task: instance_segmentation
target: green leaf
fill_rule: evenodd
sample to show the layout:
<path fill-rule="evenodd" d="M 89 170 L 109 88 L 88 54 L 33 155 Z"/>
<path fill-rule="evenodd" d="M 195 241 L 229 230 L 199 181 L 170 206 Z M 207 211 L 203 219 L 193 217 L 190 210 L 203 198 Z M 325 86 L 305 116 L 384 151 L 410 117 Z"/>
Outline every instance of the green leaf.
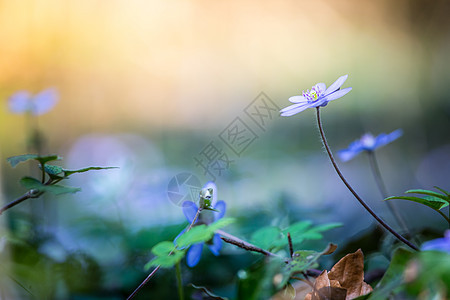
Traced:
<path fill-rule="evenodd" d="M 403 248 L 398 248 L 394 253 L 390 264 L 386 272 L 374 291 L 372 293 L 370 299 L 389 299 L 391 294 L 397 292 L 403 287 L 399 287 L 403 281 L 404 275 L 404 271 L 408 262 L 414 257 L 414 253 L 411 252 Z"/>
<path fill-rule="evenodd" d="M 213 235 L 213 233 L 206 225 L 202 224 L 202 225 L 195 226 L 191 228 L 192 229 L 187 232 L 186 232 L 177 239 L 176 244 L 177 242 L 177 247 L 182 248 L 196 243 L 205 242 L 211 239 Z"/>
<path fill-rule="evenodd" d="M 447 191 L 443 189 L 436 186 L 433 187 L 435 188 L 447 195 L 449 197 L 450 197 L 450 193 Z"/>
<path fill-rule="evenodd" d="M 445 201 L 448 202 L 450 202 L 449 197 L 446 195 L 441 194 L 433 191 L 420 189 L 412 189 L 414 190 L 409 190 L 404 193 L 410 193 L 423 194 L 434 197 L 440 198 Z"/>
<path fill-rule="evenodd" d="M 306 240 L 315 240 L 323 238 L 322 232 L 342 226 L 342 223 L 331 223 L 323 224 L 310 228 L 312 222 L 308 221 L 300 221 L 302 222 L 295 223 L 290 226 L 282 231 L 285 236 L 289 231 L 293 244 L 299 244 Z M 287 244 L 287 238 L 284 238 L 282 242 L 275 243 L 278 246 L 282 246 Z"/>
<path fill-rule="evenodd" d="M 285 235 L 286 234 L 289 232 L 291 235 L 291 236 L 295 235 L 299 233 L 302 233 L 308 228 L 312 225 L 312 222 L 308 220 L 304 221 L 302 221 L 295 223 L 291 225 L 287 228 L 282 231 Z"/>
<path fill-rule="evenodd" d="M 397 199 L 406 200 L 416 202 L 427 206 L 435 210 L 439 210 L 449 205 L 449 203 L 439 198 L 431 196 L 426 196 L 422 198 L 410 196 L 393 196 L 385 199 L 384 200 L 384 201 L 388 200 Z"/>
<path fill-rule="evenodd" d="M 280 230 L 278 227 L 270 226 L 268 227 L 264 227 L 258 230 L 252 235 L 251 239 L 251 243 L 264 249 L 269 249 L 274 246 L 274 243 L 280 239 Z"/>
<path fill-rule="evenodd" d="M 222 218 L 213 223 L 209 225 L 208 224 L 208 229 L 212 232 L 214 232 L 219 229 L 231 224 L 235 222 L 237 220 L 233 218 Z"/>
<path fill-rule="evenodd" d="M 278 285 L 278 289 L 284 286 L 293 274 L 300 273 L 317 266 L 317 260 L 323 255 L 327 255 L 333 253 L 337 247 L 335 244 L 330 243 L 323 251 L 319 252 L 308 250 L 302 250 L 294 252 L 292 259 L 285 266 L 283 272 L 283 278 Z"/>
<path fill-rule="evenodd" d="M 183 257 L 184 257 L 185 251 L 180 250 L 176 250 L 169 256 L 157 256 L 149 262 L 144 266 L 144 269 L 147 270 L 153 266 L 160 266 L 163 268 L 170 268 L 172 267 L 179 262 L 180 262 Z"/>
<path fill-rule="evenodd" d="M 37 158 L 39 156 L 35 154 L 25 154 L 23 155 L 15 156 L 7 158 L 8 164 L 9 162 L 11 166 L 14 167 L 18 164 L 22 162 L 28 161 L 28 160 Z"/>
<path fill-rule="evenodd" d="M 66 177 L 71 175 L 75 173 L 82 173 L 93 170 L 97 170 L 114 169 L 119 167 L 87 167 L 85 168 L 84 168 L 76 170 L 71 170 L 63 169 L 64 175 Z"/>
<path fill-rule="evenodd" d="M 51 161 L 58 160 L 61 158 L 56 155 L 41 156 L 34 154 L 25 154 L 23 155 L 15 156 L 8 158 L 7 159 L 7 160 L 11 165 L 13 167 L 22 162 L 25 162 L 32 159 L 39 161 L 41 165 L 43 165 L 48 162 Z"/>
<path fill-rule="evenodd" d="M 168 256 L 171 252 L 175 251 L 175 246 L 173 243 L 173 242 L 168 241 L 164 241 L 157 244 L 152 248 L 151 252 L 157 256 Z"/>
<path fill-rule="evenodd" d="M 75 193 L 81 190 L 80 188 L 69 187 L 58 185 L 45 185 L 35 178 L 29 177 L 23 177 L 20 181 L 20 182 L 25 188 L 30 190 L 32 189 L 36 190 L 40 192 L 48 192 L 57 195 L 71 193 Z"/>

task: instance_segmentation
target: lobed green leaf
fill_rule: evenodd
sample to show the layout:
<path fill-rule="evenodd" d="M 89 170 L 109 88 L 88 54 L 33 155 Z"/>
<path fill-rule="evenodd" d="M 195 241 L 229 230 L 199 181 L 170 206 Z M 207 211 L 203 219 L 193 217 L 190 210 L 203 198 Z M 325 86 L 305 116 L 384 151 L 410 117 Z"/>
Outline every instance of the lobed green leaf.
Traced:
<path fill-rule="evenodd" d="M 213 223 L 209 225 L 208 224 L 208 229 L 213 232 L 214 232 L 219 229 L 229 225 L 235 222 L 237 220 L 233 218 L 222 218 Z"/>
<path fill-rule="evenodd" d="M 33 159 L 39 161 L 41 165 L 43 165 L 48 162 L 51 161 L 58 160 L 61 158 L 60 157 L 56 155 L 40 156 L 36 154 L 23 154 L 25 155 L 20 155 L 7 158 L 8 163 L 13 167 L 20 163 L 28 161 Z"/>
<path fill-rule="evenodd" d="M 80 188 L 69 187 L 58 185 L 47 185 L 43 184 L 38 180 L 36 178 L 28 177 L 23 177 L 20 181 L 20 182 L 25 188 L 30 190 L 32 189 L 36 190 L 40 192 L 48 192 L 57 195 L 71 193 L 75 193 L 81 190 Z"/>
<path fill-rule="evenodd" d="M 193 227 L 178 238 L 176 242 L 177 243 L 177 247 L 182 248 L 196 243 L 205 242 L 211 239 L 213 235 L 213 233 L 206 225 L 202 224 L 202 225 L 195 226 Z"/>
<path fill-rule="evenodd" d="M 157 256 L 145 265 L 143 269 L 148 270 L 152 267 L 161 266 L 159 267 L 166 268 L 170 268 L 174 266 L 176 264 L 181 261 L 181 260 L 184 256 L 185 252 L 181 250 L 176 250 L 170 255 Z"/>
<path fill-rule="evenodd" d="M 272 226 L 267 226 L 269 227 L 265 227 L 261 228 L 254 233 L 251 238 L 250 242 L 255 245 L 264 249 L 269 249 L 275 246 L 277 241 L 280 240 L 281 235 L 280 230 L 278 227 Z"/>
<path fill-rule="evenodd" d="M 175 246 L 173 242 L 168 241 L 164 241 L 157 244 L 152 248 L 151 252 L 157 256 L 168 256 L 171 252 L 175 251 Z"/>

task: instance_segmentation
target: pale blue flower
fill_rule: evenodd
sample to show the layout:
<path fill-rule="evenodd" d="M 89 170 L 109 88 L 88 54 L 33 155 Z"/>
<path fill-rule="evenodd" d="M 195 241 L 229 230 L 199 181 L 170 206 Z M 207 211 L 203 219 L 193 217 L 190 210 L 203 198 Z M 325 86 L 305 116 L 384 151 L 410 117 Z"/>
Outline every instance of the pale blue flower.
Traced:
<path fill-rule="evenodd" d="M 203 188 L 204 189 L 212 188 L 213 190 L 211 205 L 212 208 L 218 211 L 206 210 L 202 210 L 194 225 L 205 224 L 210 224 L 220 219 L 225 215 L 226 207 L 226 203 L 223 201 L 217 201 L 216 185 L 212 182 L 208 182 Z M 196 266 L 200 260 L 204 244 L 205 243 L 198 243 L 190 246 L 189 250 L 187 251 L 186 258 L 187 264 L 190 268 Z M 192 201 L 185 201 L 182 205 L 182 209 L 185 216 L 189 223 L 192 223 L 198 210 L 198 206 Z M 222 241 L 219 234 L 214 234 L 212 240 L 207 244 L 212 253 L 217 257 L 222 246 Z M 179 234 L 175 240 L 186 231 L 186 229 Z"/>
<path fill-rule="evenodd" d="M 363 135 L 360 139 L 355 141 L 350 144 L 348 148 L 338 151 L 338 154 L 341 160 L 345 162 L 351 159 L 358 154 L 363 151 L 369 151 L 367 152 L 373 151 L 378 148 L 390 143 L 395 140 L 402 136 L 403 132 L 400 128 L 388 134 L 382 133 L 375 138 L 371 133 L 367 133 Z"/>
<path fill-rule="evenodd" d="M 9 99 L 9 108 L 11 112 L 19 114 L 28 113 L 36 116 L 46 113 L 52 109 L 56 104 L 58 100 L 58 94 L 55 89 L 46 89 L 35 95 L 33 95 L 26 91 L 19 91 L 12 95 Z"/>
<path fill-rule="evenodd" d="M 436 251 L 438 251 L 450 253 L 450 230 L 446 230 L 443 238 L 439 238 L 428 241 L 422 244 L 421 249 L 423 251 L 431 250 Z"/>
<path fill-rule="evenodd" d="M 308 108 L 319 107 L 323 107 L 327 105 L 329 101 L 335 100 L 343 96 L 353 89 L 351 87 L 345 88 L 341 90 L 340 88 L 349 76 L 345 75 L 337 79 L 330 87 L 326 88 L 326 85 L 323 83 L 319 83 L 312 87 L 311 90 L 303 91 L 301 96 L 294 96 L 289 98 L 289 102 L 296 103 L 281 110 L 281 116 L 291 116 L 301 112 Z"/>

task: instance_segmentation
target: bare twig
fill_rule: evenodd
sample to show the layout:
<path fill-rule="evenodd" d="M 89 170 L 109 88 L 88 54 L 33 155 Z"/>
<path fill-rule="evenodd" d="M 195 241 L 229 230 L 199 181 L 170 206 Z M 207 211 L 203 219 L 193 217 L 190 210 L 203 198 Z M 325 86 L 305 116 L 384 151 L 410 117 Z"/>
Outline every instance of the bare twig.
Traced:
<path fill-rule="evenodd" d="M 1 208 L 0 209 L 0 215 L 5 211 L 15 206 L 28 199 L 35 198 L 36 198 L 42 195 L 44 193 L 33 189 L 31 190 L 30 190 L 26 193 L 20 197 L 12 201 L 6 205 Z"/>
<path fill-rule="evenodd" d="M 293 246 L 291 236 L 289 232 L 288 231 L 287 235 L 289 247 L 290 257 L 292 258 L 294 253 L 293 248 Z"/>

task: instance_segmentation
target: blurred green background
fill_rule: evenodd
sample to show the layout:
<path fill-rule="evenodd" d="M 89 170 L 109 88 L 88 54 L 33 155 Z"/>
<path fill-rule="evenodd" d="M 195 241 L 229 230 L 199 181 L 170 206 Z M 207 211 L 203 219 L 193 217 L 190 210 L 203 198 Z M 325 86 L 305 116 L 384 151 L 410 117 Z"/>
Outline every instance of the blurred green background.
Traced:
<path fill-rule="evenodd" d="M 71 169 L 88 166 L 117 166 L 121 169 L 75 175 L 67 184 L 83 188 L 82 192 L 69 196 L 56 197 L 50 196 L 20 204 L 0 216 L 2 258 L 0 295 L 2 299 L 24 298 L 49 299 L 120 299 L 129 294 L 146 276 L 143 266 L 151 257 L 150 248 L 159 241 L 173 239 L 186 223 L 180 208 L 169 199 L 170 181 L 180 173 L 190 173 L 202 183 L 214 179 L 218 186 L 218 196 L 228 203 L 227 216 L 239 217 L 239 222 L 228 230 L 246 239 L 259 227 L 270 224 L 284 226 L 297 220 L 312 220 L 317 223 L 341 221 L 345 225 L 328 233 L 326 240 L 304 246 L 319 248 L 331 241 L 343 246 L 374 226 L 372 221 L 337 178 L 324 152 L 318 135 L 313 109 L 286 119 L 270 110 L 262 128 L 245 112 L 264 95 L 274 107 L 282 108 L 291 104 L 286 100 L 319 82 L 329 85 L 341 75 L 350 74 L 343 87 L 353 86 L 351 93 L 322 109 L 322 117 L 330 145 L 335 152 L 369 131 L 375 135 L 403 128 L 403 137 L 378 151 L 378 160 L 390 195 L 399 195 L 409 188 L 431 188 L 436 185 L 448 190 L 450 174 L 450 61 L 449 1 L 228 1 L 90 1 L 24 0 L 20 1 L 0 1 L 0 97 L 2 105 L 0 111 L 1 200 L 5 204 L 26 192 L 17 182 L 22 176 L 39 173 L 34 164 L 20 165 L 13 170 L 5 161 L 7 157 L 28 152 L 31 130 L 25 116 L 9 113 L 7 98 L 19 89 L 37 92 L 48 87 L 56 87 L 61 99 L 52 111 L 38 118 L 38 128 L 45 136 L 43 152 L 61 154 L 63 166 Z M 194 271 L 184 267 L 185 281 L 214 287 L 218 293 L 234 297 L 236 287 L 235 274 L 259 258 L 225 246 L 222 256 L 215 260 L 208 252 Z M 389 222 L 392 218 L 382 202 L 370 172 L 367 157 L 361 155 L 347 163 L 340 163 L 343 171 L 358 192 Z M 428 228 L 442 233 L 446 226 L 436 213 L 413 203 L 396 202 L 412 229 L 422 231 Z M 253 131 L 255 139 L 237 156 L 221 138 L 238 117 Z M 142 291 L 141 298 L 174 299 L 175 278 L 173 270 L 164 270 Z M 206 174 L 196 161 L 211 142 L 232 161 L 220 174 Z"/>

